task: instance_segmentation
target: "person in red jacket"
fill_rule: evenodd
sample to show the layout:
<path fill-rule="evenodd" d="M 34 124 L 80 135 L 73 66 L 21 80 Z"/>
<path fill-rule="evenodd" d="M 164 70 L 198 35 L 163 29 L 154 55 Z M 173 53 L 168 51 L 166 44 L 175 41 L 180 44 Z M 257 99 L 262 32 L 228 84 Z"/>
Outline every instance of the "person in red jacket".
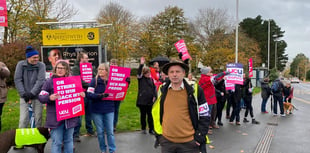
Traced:
<path fill-rule="evenodd" d="M 208 104 L 211 115 L 210 127 L 214 128 L 218 128 L 220 127 L 215 124 L 216 108 L 216 102 L 217 104 L 215 89 L 214 84 L 215 84 L 226 75 L 230 72 L 228 72 L 225 71 L 220 73 L 215 76 L 214 77 L 212 71 L 211 67 L 204 67 L 202 68 L 201 69 L 201 79 L 200 77 L 199 84 L 202 89 L 203 89 L 205 96 L 206 100 Z M 211 134 L 211 132 L 208 133 Z"/>
<path fill-rule="evenodd" d="M 162 83 L 160 80 L 160 71 L 159 64 L 158 62 L 154 62 L 153 65 L 153 67 L 150 67 L 151 78 L 153 79 L 153 83 L 155 84 L 157 90 L 158 88 Z"/>

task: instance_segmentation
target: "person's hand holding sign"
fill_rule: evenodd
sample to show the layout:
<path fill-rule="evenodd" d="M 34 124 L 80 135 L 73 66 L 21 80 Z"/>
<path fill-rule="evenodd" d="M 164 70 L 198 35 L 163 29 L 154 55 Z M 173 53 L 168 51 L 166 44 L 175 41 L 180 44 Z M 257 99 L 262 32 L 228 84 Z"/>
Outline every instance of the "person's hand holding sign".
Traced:
<path fill-rule="evenodd" d="M 60 97 L 61 96 L 57 93 L 53 93 L 55 94 L 50 95 L 49 98 L 51 101 L 55 101 L 56 99 Z"/>
<path fill-rule="evenodd" d="M 85 92 L 80 92 L 81 97 L 85 98 L 83 97 L 85 97 Z"/>

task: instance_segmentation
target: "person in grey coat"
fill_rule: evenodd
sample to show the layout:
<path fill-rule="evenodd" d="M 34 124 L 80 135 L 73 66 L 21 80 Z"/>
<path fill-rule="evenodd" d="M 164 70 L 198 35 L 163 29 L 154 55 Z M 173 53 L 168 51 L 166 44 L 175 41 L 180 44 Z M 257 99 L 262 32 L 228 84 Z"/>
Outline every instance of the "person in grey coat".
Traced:
<path fill-rule="evenodd" d="M 263 82 L 262 80 L 261 83 L 261 94 L 262 100 L 261 109 L 261 113 L 268 113 L 268 111 L 266 111 L 266 105 L 269 98 L 271 94 L 271 89 L 269 85 L 269 78 L 264 78 Z"/>
<path fill-rule="evenodd" d="M 26 60 L 19 61 L 16 67 L 14 77 L 14 82 L 18 92 L 20 96 L 20 111 L 19 128 L 27 128 L 29 122 L 29 118 L 28 105 L 32 105 L 35 118 L 35 127 L 42 127 L 42 111 L 43 105 L 39 102 L 38 97 L 45 79 L 46 68 L 44 63 L 39 62 L 39 52 L 30 46 L 26 47 Z"/>

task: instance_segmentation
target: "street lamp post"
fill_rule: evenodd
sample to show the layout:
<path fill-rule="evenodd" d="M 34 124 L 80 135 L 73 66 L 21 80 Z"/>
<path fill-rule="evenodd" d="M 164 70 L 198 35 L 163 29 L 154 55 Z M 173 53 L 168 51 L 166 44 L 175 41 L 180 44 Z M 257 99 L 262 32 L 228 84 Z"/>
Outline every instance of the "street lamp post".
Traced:
<path fill-rule="evenodd" d="M 268 47 L 267 45 L 268 49 L 268 72 L 270 68 L 270 18 L 268 21 Z"/>
<path fill-rule="evenodd" d="M 238 63 L 238 7 L 239 3 L 238 5 L 239 1 L 240 0 L 236 0 L 236 36 L 235 41 L 236 39 L 235 52 L 236 55 L 235 56 L 235 63 Z"/>
<path fill-rule="evenodd" d="M 277 40 L 275 43 L 275 70 L 277 70 Z"/>

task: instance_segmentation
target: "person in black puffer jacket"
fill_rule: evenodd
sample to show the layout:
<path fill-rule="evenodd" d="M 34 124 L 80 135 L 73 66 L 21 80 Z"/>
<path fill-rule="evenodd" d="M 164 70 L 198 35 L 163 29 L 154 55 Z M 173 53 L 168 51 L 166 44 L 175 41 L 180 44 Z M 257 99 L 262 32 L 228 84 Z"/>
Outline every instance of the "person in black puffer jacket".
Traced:
<path fill-rule="evenodd" d="M 140 110 L 140 120 L 142 132 L 144 134 L 146 134 L 146 115 L 150 134 L 154 134 L 154 130 L 152 114 L 152 106 L 156 98 L 156 87 L 153 82 L 153 81 L 150 76 L 150 70 L 148 67 L 144 66 L 145 61 L 144 57 L 141 57 L 140 64 L 138 71 L 138 77 L 137 75 L 138 81 L 138 95 L 136 103 L 136 105 Z"/>

